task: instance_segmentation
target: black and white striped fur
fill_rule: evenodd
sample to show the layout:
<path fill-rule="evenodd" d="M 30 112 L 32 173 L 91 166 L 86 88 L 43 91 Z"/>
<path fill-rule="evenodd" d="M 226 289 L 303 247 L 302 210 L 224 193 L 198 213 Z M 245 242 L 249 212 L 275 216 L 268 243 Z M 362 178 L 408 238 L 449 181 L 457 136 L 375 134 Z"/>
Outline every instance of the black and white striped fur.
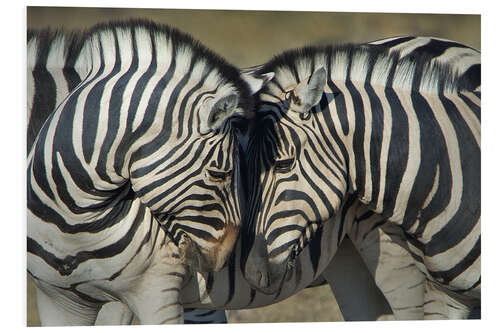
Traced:
<path fill-rule="evenodd" d="M 350 45 L 334 47 L 309 47 L 285 52 L 261 67 L 257 72 L 275 72 L 275 77 L 260 94 L 261 104 L 257 113 L 259 120 L 249 150 L 250 169 L 259 171 L 250 183 L 253 187 L 247 228 L 256 236 L 246 267 L 246 276 L 253 285 L 271 293 L 279 289 L 296 257 L 310 241 L 313 236 L 324 228 L 331 217 L 337 215 L 347 201 L 359 201 L 368 214 L 379 214 L 382 218 L 379 224 L 400 228 L 413 263 L 426 278 L 422 292 L 423 318 L 465 318 L 477 309 L 480 297 L 480 66 L 478 52 L 457 43 L 433 39 L 417 39 L 409 37 L 378 42 L 374 45 Z M 460 62 L 460 54 L 472 62 Z M 458 57 L 449 56 L 458 50 Z"/>
<path fill-rule="evenodd" d="M 66 94 L 77 86 L 82 80 L 88 68 L 88 61 L 82 53 L 82 36 L 77 33 L 71 33 L 60 31 L 42 30 L 44 31 L 28 31 L 28 82 L 32 83 L 28 85 L 28 112 L 29 116 L 28 133 L 33 133 L 33 137 L 35 137 L 43 123 L 56 106 L 64 99 Z M 98 316 L 96 324 L 130 324 L 133 317 L 132 313 L 124 303 L 112 302 L 104 305 Z M 224 310 L 184 309 L 184 322 L 189 323 L 216 323 L 225 322 Z M 381 299 L 377 299 L 370 303 L 370 308 L 364 313 L 360 310 L 358 304 L 353 316 L 349 313 L 350 309 L 343 309 L 344 318 L 360 320 L 377 318 L 380 313 L 374 313 L 373 308 L 377 311 L 377 307 L 372 305 L 378 302 L 385 302 Z M 352 265 L 354 253 L 352 248 L 346 246 L 344 251 L 350 259 L 350 268 L 356 268 Z M 256 89 L 262 78 L 255 81 L 254 77 L 244 77 Z M 348 278 L 349 282 L 352 285 L 354 275 L 358 277 L 362 275 L 363 271 L 358 270 Z M 337 284 L 344 279 L 344 274 L 340 274 L 336 279 Z M 215 279 L 220 280 L 220 275 L 216 274 Z M 209 291 L 213 294 L 218 289 Z M 352 293 L 345 298 L 352 298 Z M 329 265 L 337 269 L 337 265 Z M 362 299 L 367 299 L 365 294 Z"/>
<path fill-rule="evenodd" d="M 211 284 L 208 289 L 209 289 L 208 293 L 206 294 L 215 294 L 219 291 L 224 288 L 225 282 L 227 281 L 225 277 L 224 276 L 228 273 L 223 271 L 219 274 L 220 273 L 216 273 L 212 276 L 208 276 L 209 285 Z M 251 294 L 253 293 L 259 296 L 257 297 L 253 296 L 253 300 L 251 303 L 254 305 L 251 305 L 252 307 L 259 306 L 259 304 L 268 304 L 269 300 L 273 298 L 265 297 L 264 295 L 264 301 L 262 301 L 262 299 L 263 295 L 259 294 L 258 292 L 252 291 L 249 289 Z M 228 296 L 232 299 L 232 304 L 237 307 L 238 302 L 236 301 L 239 293 L 244 291 L 244 287 L 242 290 L 242 284 L 239 284 L 239 287 L 237 291 L 233 290 L 233 293 Z M 227 279 L 231 280 L 232 278 L 233 284 L 234 284 L 242 280 L 241 276 L 239 277 L 234 275 L 234 272 L 238 272 L 238 268 L 232 267 L 234 268 L 228 270 L 231 272 L 232 270 L 233 274 L 233 275 L 229 274 Z M 339 270 L 337 265 L 329 265 L 331 271 L 333 269 L 332 268 L 338 272 Z M 352 287 L 353 279 L 351 278 L 349 279 L 350 287 Z M 366 226 L 369 223 L 367 222 L 362 224 Z M 338 285 L 339 279 L 337 278 L 336 282 L 338 283 L 335 285 Z M 342 274 L 336 274 L 342 278 Z M 360 304 L 354 304 L 358 307 L 359 307 Z M 357 317 L 358 321 L 361 318 Z M 339 300 L 339 297 L 337 297 L 337 300 Z M 373 230 L 370 231 L 373 233 Z M 214 303 L 217 305 L 217 302 Z M 203 279 L 200 280 L 203 281 Z M 206 299 L 205 302 L 207 302 Z M 221 283 L 222 280 L 222 285 Z M 190 288 L 185 288 L 188 289 Z M 354 289 L 356 288 L 351 288 Z"/>
<path fill-rule="evenodd" d="M 77 59 L 89 59 L 87 71 L 75 71 L 82 80 L 69 94 L 42 125 L 35 125 L 33 113 L 28 117 L 31 128 L 41 127 L 28 156 L 28 270 L 36 285 L 42 325 L 91 325 L 104 302 L 119 300 L 127 304 L 143 323 L 182 322 L 182 308 L 177 296 L 188 269 L 217 270 L 222 267 L 236 240 L 240 221 L 240 210 L 236 197 L 238 172 L 236 134 L 229 118 L 247 116 L 253 107 L 249 87 L 239 76 L 238 70 L 188 36 L 176 30 L 144 21 L 134 21 L 97 26 L 85 33 Z M 70 38 L 69 44 L 53 46 L 46 58 L 49 63 L 59 46 L 66 55 L 74 40 Z M 28 69 L 28 84 L 36 87 L 36 79 L 30 80 Z M 28 110 L 33 110 L 32 99 L 29 95 Z M 27 63 L 36 64 L 36 56 Z"/>
<path fill-rule="evenodd" d="M 46 29 L 41 31 L 33 30 L 28 32 L 28 70 L 27 74 L 28 82 L 28 137 L 33 138 L 28 141 L 28 152 L 33 141 L 45 121 L 59 103 L 84 79 L 89 67 L 89 61 L 82 52 L 83 36 L 82 32 L 68 32 L 60 30 L 55 31 Z M 96 324 L 130 324 L 134 315 L 125 304 L 118 302 L 112 302 L 104 305 L 97 318 Z M 226 323 L 225 310 L 192 309 L 184 309 L 184 323 Z M 345 319 L 357 320 L 376 319 L 381 313 L 382 308 L 373 305 L 386 302 L 378 295 L 380 299 L 374 299 L 367 311 L 360 311 L 358 304 L 352 315 L 348 304 L 343 311 Z M 344 246 L 343 253 L 351 262 L 350 267 L 355 271 L 347 278 L 352 286 L 353 276 L 363 276 L 363 269 L 352 265 L 353 257 L 357 255 L 351 247 Z M 269 78 L 256 78 L 243 75 L 246 81 L 252 84 L 253 89 L 259 89 L 258 85 Z M 335 269 L 337 286 L 340 280 L 344 280 L 344 274 L 339 274 L 339 269 Z M 343 298 L 336 297 L 338 302 L 344 299 L 343 304 L 353 297 L 352 293 Z M 341 267 L 337 265 L 330 265 L 334 268 Z M 368 294 L 375 294 L 371 289 Z M 366 289 L 366 283 L 361 287 Z M 366 294 L 361 297 L 367 299 Z M 318 280 L 324 281 L 324 277 Z"/>

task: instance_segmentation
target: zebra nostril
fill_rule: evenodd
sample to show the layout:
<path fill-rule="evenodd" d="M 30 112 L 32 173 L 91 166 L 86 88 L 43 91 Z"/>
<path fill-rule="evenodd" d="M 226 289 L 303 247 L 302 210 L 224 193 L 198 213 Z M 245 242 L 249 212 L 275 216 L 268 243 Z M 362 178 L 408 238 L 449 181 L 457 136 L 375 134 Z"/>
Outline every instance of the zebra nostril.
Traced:
<path fill-rule="evenodd" d="M 261 271 L 259 271 L 258 274 L 259 275 L 258 280 L 258 284 L 260 288 L 265 288 L 269 286 L 269 281 L 268 274 L 264 273 Z"/>

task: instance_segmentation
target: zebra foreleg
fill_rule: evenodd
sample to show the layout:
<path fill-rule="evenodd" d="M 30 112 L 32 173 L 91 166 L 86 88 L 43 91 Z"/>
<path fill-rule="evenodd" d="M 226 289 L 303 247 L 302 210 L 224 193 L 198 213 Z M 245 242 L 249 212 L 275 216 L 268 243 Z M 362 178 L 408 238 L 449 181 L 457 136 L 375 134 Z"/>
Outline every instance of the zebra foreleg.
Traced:
<path fill-rule="evenodd" d="M 123 302 L 127 304 L 132 311 L 137 317 L 141 324 L 150 324 L 154 325 L 165 324 L 176 324 L 183 323 L 183 307 L 180 301 L 180 292 L 188 274 L 188 269 L 183 263 L 180 257 L 179 250 L 172 242 L 168 242 L 155 253 L 152 263 L 144 273 L 132 279 L 125 281 L 127 288 L 121 292 L 121 298 Z"/>
<path fill-rule="evenodd" d="M 133 312 L 128 307 L 128 306 L 120 302 L 109 302 L 102 307 L 96 319 L 96 325 L 130 325 L 133 320 Z M 184 324 L 201 324 L 227 323 L 227 317 L 224 310 L 197 309 L 189 308 L 184 308 Z"/>
<path fill-rule="evenodd" d="M 372 228 L 372 224 L 367 221 L 360 223 L 348 233 L 355 246 L 372 275 L 376 284 L 389 303 L 395 318 L 399 320 L 419 320 L 424 319 L 423 309 L 424 301 L 425 277 L 416 265 L 406 246 L 406 241 L 400 228 L 390 223 L 386 223 L 376 228 Z"/>
<path fill-rule="evenodd" d="M 119 302 L 109 302 L 102 306 L 101 310 L 99 312 L 96 320 L 95 325 L 130 325 L 133 320 L 133 313 L 125 303 Z"/>
<path fill-rule="evenodd" d="M 372 277 L 365 264 L 349 239 L 344 239 L 341 244 L 335 256 L 322 274 L 328 282 L 339 306 L 345 321 L 376 320 L 384 316 L 392 315 L 392 312 L 385 298 L 375 284 Z"/>
<path fill-rule="evenodd" d="M 431 281 L 426 280 L 425 287 L 424 317 L 426 320 L 457 319 L 480 319 L 480 300 L 458 294 L 458 293 L 448 290 Z"/>

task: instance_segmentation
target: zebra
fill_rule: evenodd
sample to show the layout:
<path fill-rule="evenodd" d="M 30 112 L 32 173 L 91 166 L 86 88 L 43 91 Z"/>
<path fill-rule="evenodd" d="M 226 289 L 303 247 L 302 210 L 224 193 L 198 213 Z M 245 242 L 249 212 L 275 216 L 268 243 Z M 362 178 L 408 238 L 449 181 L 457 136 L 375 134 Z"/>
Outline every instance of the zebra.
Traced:
<path fill-rule="evenodd" d="M 245 276 L 252 286 L 271 294 L 280 289 L 297 257 L 310 242 L 350 202 L 359 203 L 367 218 L 382 218 L 368 230 L 386 226 L 399 231 L 412 262 L 404 267 L 416 267 L 423 278 L 416 276 L 415 288 L 420 289 L 421 318 L 464 318 L 477 315 L 480 304 L 480 65 L 478 51 L 455 42 L 430 38 L 398 37 L 368 44 L 306 47 L 285 51 L 257 69 L 256 73 L 275 72 L 273 80 L 260 92 L 256 123 L 251 132 L 248 151 L 250 195 L 245 226 L 254 237 L 245 265 Z M 384 233 L 390 245 L 393 235 L 391 231 Z M 337 245 L 344 233 L 339 233 L 332 242 Z M 379 261 L 381 271 L 392 271 L 383 268 L 384 261 Z M 355 228 L 365 228 L 360 222 Z"/>
<path fill-rule="evenodd" d="M 222 268 L 237 239 L 241 216 L 237 198 L 239 171 L 236 121 L 252 116 L 253 104 L 251 86 L 240 77 L 239 71 L 193 38 L 173 28 L 144 20 L 131 20 L 97 25 L 84 33 L 82 38 L 73 37 L 68 45 L 58 39 L 46 58 L 50 61 L 52 55 L 74 53 L 74 86 L 68 85 L 67 92 L 57 90 L 57 99 L 67 94 L 53 112 L 37 123 L 33 113 L 28 117 L 31 128 L 39 128 L 28 154 L 27 182 L 28 190 L 27 266 L 29 275 L 37 286 L 37 299 L 42 325 L 88 325 L 93 323 L 102 304 L 119 300 L 128 305 L 144 324 L 182 323 L 182 308 L 179 298 L 180 289 L 189 271 L 216 271 Z M 37 93 L 28 100 L 28 110 L 32 110 Z M 28 86 L 36 87 L 37 81 L 28 74 Z M 36 49 L 36 37 L 28 48 Z"/>
<path fill-rule="evenodd" d="M 84 34 L 80 31 L 65 31 L 61 29 L 53 30 L 48 28 L 40 30 L 28 29 L 27 52 L 28 65 L 27 81 L 28 121 L 27 142 L 28 153 L 41 127 L 50 114 L 63 100 L 83 79 L 89 68 L 88 60 L 82 54 L 83 38 Z M 227 322 L 224 311 L 192 309 L 184 309 L 184 323 L 223 323 Z M 127 311 L 117 311 L 118 318 L 97 317 L 96 324 L 101 321 L 106 324 L 130 324 L 133 318 L 132 312 Z M 254 85 L 260 83 L 252 78 L 248 78 L 247 82 Z"/>

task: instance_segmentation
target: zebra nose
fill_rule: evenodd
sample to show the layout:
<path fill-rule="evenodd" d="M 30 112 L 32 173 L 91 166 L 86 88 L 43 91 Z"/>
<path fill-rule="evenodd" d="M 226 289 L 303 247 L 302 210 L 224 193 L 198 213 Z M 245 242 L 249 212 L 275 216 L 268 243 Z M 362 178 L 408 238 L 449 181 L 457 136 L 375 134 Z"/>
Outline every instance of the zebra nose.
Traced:
<path fill-rule="evenodd" d="M 249 258 L 246 263 L 245 270 L 245 277 L 250 284 L 252 286 L 260 290 L 268 288 L 270 280 L 269 278 L 269 274 L 266 267 L 265 263 L 261 260 L 254 258 Z"/>
<path fill-rule="evenodd" d="M 268 257 L 266 244 L 264 239 L 257 236 L 251 249 L 246 261 L 245 268 L 245 277 L 250 284 L 254 287 L 260 290 L 264 290 L 270 287 L 270 279 L 268 263 Z"/>
<path fill-rule="evenodd" d="M 269 278 L 269 274 L 266 272 L 258 271 L 258 284 L 259 288 L 268 288 L 269 286 L 270 279 Z"/>

